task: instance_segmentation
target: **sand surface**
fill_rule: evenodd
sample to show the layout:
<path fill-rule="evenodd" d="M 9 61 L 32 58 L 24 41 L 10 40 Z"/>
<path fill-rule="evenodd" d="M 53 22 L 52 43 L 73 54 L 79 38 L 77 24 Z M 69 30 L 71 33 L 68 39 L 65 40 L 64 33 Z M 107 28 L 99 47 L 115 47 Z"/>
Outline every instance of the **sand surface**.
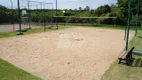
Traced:
<path fill-rule="evenodd" d="M 44 80 L 100 80 L 101 77 L 106 70 L 107 70 L 111 63 L 113 63 L 124 48 L 125 46 L 124 35 L 124 31 L 122 30 L 113 30 L 97 28 L 83 28 L 79 27 L 77 28 L 72 28 L 63 30 L 47 32 L 45 33 L 40 33 L 28 35 L 14 37 L 2 39 L 0 39 L 0 58 L 1 58 L 21 68 L 30 72 L 31 73 L 40 77 Z M 131 31 L 130 35 L 131 37 L 129 38 L 132 38 L 134 34 L 135 33 Z"/>

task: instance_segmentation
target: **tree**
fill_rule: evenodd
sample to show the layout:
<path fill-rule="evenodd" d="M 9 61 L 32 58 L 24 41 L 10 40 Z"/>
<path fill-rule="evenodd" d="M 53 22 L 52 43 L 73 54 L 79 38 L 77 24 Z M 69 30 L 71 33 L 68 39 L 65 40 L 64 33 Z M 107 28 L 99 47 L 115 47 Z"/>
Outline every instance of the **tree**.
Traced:
<path fill-rule="evenodd" d="M 7 8 L 5 6 L 1 5 L 0 6 L 0 10 L 6 10 Z"/>
<path fill-rule="evenodd" d="M 1 5 L 0 6 L 0 23 L 9 22 L 8 13 L 7 14 L 8 10 L 6 7 L 5 7 Z"/>
<path fill-rule="evenodd" d="M 127 20 L 123 20 L 126 19 L 127 19 L 128 15 L 128 0 L 117 0 L 117 4 L 119 9 L 120 9 L 120 17 L 121 21 L 122 21 L 126 22 L 124 23 L 127 24 Z M 135 17 L 137 13 L 138 5 L 138 0 L 131 0 L 131 4 L 132 2 L 131 7 L 131 21 L 132 19 L 131 24 L 135 25 L 133 24 L 135 24 L 135 19 L 136 21 Z M 138 15 L 142 15 L 141 12 L 142 10 L 140 10 L 140 14 Z M 140 1 L 140 5 L 142 5 L 142 1 Z"/>
<path fill-rule="evenodd" d="M 90 10 L 90 7 L 89 6 L 85 6 L 87 7 L 83 10 Z"/>
<path fill-rule="evenodd" d="M 82 9 L 82 7 L 79 7 L 80 12 Z"/>
<path fill-rule="evenodd" d="M 98 16 L 100 16 L 111 12 L 111 7 L 109 5 L 106 5 L 98 7 L 95 11 L 95 15 Z"/>

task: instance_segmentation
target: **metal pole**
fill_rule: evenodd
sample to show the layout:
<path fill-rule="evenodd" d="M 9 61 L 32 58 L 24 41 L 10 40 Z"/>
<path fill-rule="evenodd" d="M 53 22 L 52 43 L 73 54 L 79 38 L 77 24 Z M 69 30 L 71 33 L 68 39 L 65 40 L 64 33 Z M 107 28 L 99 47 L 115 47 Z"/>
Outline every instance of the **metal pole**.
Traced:
<path fill-rule="evenodd" d="M 44 33 L 46 31 L 45 26 L 46 26 L 45 21 L 45 4 L 43 4 L 43 6 L 44 12 L 43 10 L 44 14 Z"/>
<path fill-rule="evenodd" d="M 54 11 L 53 6 L 53 2 L 52 5 L 52 14 L 51 23 L 53 27 L 53 14 L 54 13 L 53 9 Z"/>
<path fill-rule="evenodd" d="M 51 4 L 52 5 L 52 15 L 51 15 L 52 17 L 50 17 L 51 18 L 50 20 L 51 21 L 50 24 L 52 24 L 52 18 L 53 18 L 53 3 L 44 3 L 44 6 L 45 4 Z M 48 21 L 49 24 L 49 21 Z M 45 25 L 46 25 L 46 22 Z M 45 7 L 45 6 L 44 7 Z"/>
<path fill-rule="evenodd" d="M 42 10 L 42 2 L 40 2 L 41 8 Z"/>
<path fill-rule="evenodd" d="M 18 3 L 18 12 L 19 24 L 19 34 L 17 35 L 22 35 L 23 33 L 21 31 L 21 20 L 20 7 L 20 1 L 18 0 L 17 5 Z"/>
<path fill-rule="evenodd" d="M 125 30 L 124 41 L 126 40 L 126 36 L 127 30 L 127 26 L 125 26 Z"/>
<path fill-rule="evenodd" d="M 38 9 L 38 5 L 36 5 L 36 9 Z"/>
<path fill-rule="evenodd" d="M 57 17 L 57 8 L 58 4 L 57 6 L 57 0 L 56 1 L 56 26 L 58 30 L 58 28 Z"/>
<path fill-rule="evenodd" d="M 42 11 L 42 2 L 39 2 L 41 9 L 40 7 L 40 11 Z M 40 23 L 43 28 L 42 20 L 41 22 L 41 16 L 40 19 Z"/>
<path fill-rule="evenodd" d="M 13 29 L 13 33 L 15 31 L 14 20 L 12 18 Z M 14 1 L 10 0 L 11 2 L 11 11 L 13 8 L 13 2 Z M 12 14 L 13 16 L 13 11 Z"/>
<path fill-rule="evenodd" d="M 31 30 L 30 18 L 30 9 L 29 11 L 30 7 L 30 2 L 31 1 L 27 0 L 28 3 L 27 7 L 28 5 L 28 15 L 29 27 Z"/>
<path fill-rule="evenodd" d="M 10 0 L 11 2 L 11 9 L 13 9 L 13 2 L 14 1 Z"/>
<path fill-rule="evenodd" d="M 65 10 L 63 10 L 63 17 L 64 15 L 65 17 Z M 65 19 L 67 18 L 64 17 L 64 25 L 65 27 Z"/>
<path fill-rule="evenodd" d="M 130 25 L 131 18 L 130 20 L 131 14 L 131 0 L 129 0 L 128 5 L 128 20 L 127 31 L 126 44 L 126 50 L 128 50 L 129 35 Z"/>
<path fill-rule="evenodd" d="M 29 0 L 27 0 L 28 6 L 27 4 L 29 10 L 30 5 L 29 7 L 30 3 Z"/>
<path fill-rule="evenodd" d="M 138 19 L 139 15 L 139 11 L 140 5 L 140 0 L 138 0 L 138 6 L 136 18 L 136 27 L 135 36 L 137 36 L 138 28 L 138 23 L 139 17 Z"/>

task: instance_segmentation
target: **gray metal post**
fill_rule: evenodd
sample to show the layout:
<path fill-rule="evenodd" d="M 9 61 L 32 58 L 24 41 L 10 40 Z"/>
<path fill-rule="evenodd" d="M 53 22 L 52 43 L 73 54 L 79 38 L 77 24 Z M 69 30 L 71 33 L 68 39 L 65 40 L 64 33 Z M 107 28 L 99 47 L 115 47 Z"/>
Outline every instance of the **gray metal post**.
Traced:
<path fill-rule="evenodd" d="M 13 29 L 13 33 L 15 31 L 14 20 L 12 18 Z M 11 4 L 11 11 L 13 8 L 13 2 L 14 1 L 10 0 Z M 13 15 L 13 12 L 12 13 Z"/>
<path fill-rule="evenodd" d="M 36 9 L 38 9 L 38 5 L 36 5 Z"/>
<path fill-rule="evenodd" d="M 46 26 L 45 21 L 45 4 L 43 4 L 43 8 L 44 12 L 43 10 L 44 14 L 44 33 L 46 31 L 45 26 Z"/>
<path fill-rule="evenodd" d="M 41 8 L 42 10 L 42 2 L 40 2 Z"/>
<path fill-rule="evenodd" d="M 22 35 L 23 33 L 21 31 L 21 20 L 20 7 L 20 1 L 19 0 L 17 1 L 18 7 L 18 12 L 19 24 L 19 31 L 18 35 Z"/>
<path fill-rule="evenodd" d="M 31 25 L 30 22 L 31 24 L 30 19 L 30 9 L 29 11 L 30 7 L 30 2 L 31 1 L 27 0 L 28 3 L 27 7 L 28 5 L 28 14 L 29 26 L 30 30 L 31 29 Z"/>
<path fill-rule="evenodd" d="M 11 9 L 13 9 L 13 2 L 14 1 L 10 0 L 11 4 Z"/>
<path fill-rule="evenodd" d="M 57 17 L 57 8 L 58 4 L 57 6 L 57 0 L 56 1 L 56 26 L 58 30 L 58 28 Z"/>

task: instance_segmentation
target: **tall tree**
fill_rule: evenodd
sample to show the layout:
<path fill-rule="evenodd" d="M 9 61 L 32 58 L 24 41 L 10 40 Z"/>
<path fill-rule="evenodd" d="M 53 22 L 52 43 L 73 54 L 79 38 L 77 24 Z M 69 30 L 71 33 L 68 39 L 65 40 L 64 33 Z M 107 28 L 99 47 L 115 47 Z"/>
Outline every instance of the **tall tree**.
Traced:
<path fill-rule="evenodd" d="M 80 12 L 82 9 L 82 7 L 79 7 Z"/>
<path fill-rule="evenodd" d="M 88 6 L 86 6 L 84 10 L 90 10 L 90 7 Z"/>

